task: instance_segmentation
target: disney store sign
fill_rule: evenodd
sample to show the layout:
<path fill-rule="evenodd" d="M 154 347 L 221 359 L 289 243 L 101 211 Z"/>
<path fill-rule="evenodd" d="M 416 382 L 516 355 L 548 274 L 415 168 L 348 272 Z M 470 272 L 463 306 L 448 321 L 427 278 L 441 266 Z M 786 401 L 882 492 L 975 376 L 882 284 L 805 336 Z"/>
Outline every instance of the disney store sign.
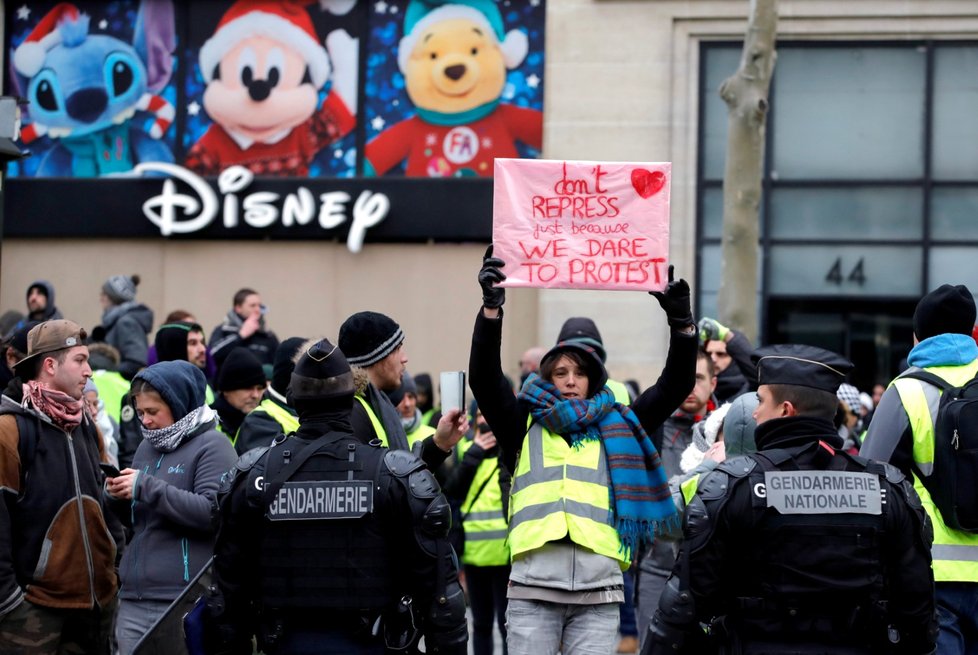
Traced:
<path fill-rule="evenodd" d="M 214 191 L 207 181 L 184 167 L 166 163 L 148 162 L 136 166 L 135 174 L 160 173 L 170 177 L 163 182 L 161 192 L 145 201 L 142 207 L 144 215 L 158 228 L 162 236 L 195 233 L 207 227 L 220 215 L 224 227 L 230 229 L 237 227 L 241 221 L 253 228 L 267 228 L 278 223 L 283 227 L 302 226 L 316 222 L 323 230 L 331 230 L 352 219 L 346 241 L 348 250 L 353 253 L 361 251 L 367 230 L 377 225 L 388 216 L 391 200 L 384 194 L 365 189 L 358 194 L 355 200 L 346 191 L 332 191 L 319 194 L 318 199 L 307 187 L 299 186 L 295 191 L 284 195 L 270 191 L 258 191 L 244 195 L 254 180 L 254 173 L 242 166 L 233 166 L 223 170 L 217 179 L 218 192 Z M 184 182 L 193 194 L 179 192 L 174 180 Z"/>
<path fill-rule="evenodd" d="M 3 237 L 8 238 L 129 238 L 185 240 L 272 240 L 343 241 L 351 253 L 359 252 L 366 243 L 488 242 L 492 233 L 492 179 L 476 178 L 344 177 L 276 178 L 262 177 L 241 166 L 229 166 L 214 177 L 202 176 L 182 166 L 157 161 L 138 164 L 132 174 L 91 178 L 12 178 L 5 181 L 3 192 Z"/>

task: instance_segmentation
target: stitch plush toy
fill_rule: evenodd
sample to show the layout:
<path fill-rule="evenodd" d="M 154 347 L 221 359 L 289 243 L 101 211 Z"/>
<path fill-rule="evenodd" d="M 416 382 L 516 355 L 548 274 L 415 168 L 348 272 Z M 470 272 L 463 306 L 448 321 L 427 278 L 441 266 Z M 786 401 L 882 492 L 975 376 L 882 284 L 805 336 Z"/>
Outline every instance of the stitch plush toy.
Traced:
<path fill-rule="evenodd" d="M 144 0 L 138 13 L 132 45 L 112 36 L 89 33 L 89 17 L 68 2 L 56 5 L 14 51 L 12 60 L 21 92 L 30 102 L 28 111 L 32 122 L 22 130 L 21 137 L 25 145 L 45 136 L 54 144 L 43 156 L 37 171 L 37 176 L 66 176 L 85 177 L 128 172 L 140 161 L 173 162 L 172 152 L 160 139 L 174 119 L 174 107 L 156 93 L 168 83 L 172 69 L 172 52 L 175 43 L 173 9 L 169 0 Z M 148 112 L 155 116 L 147 134 L 133 119 L 137 112 Z"/>
<path fill-rule="evenodd" d="M 493 0 L 411 0 L 405 13 L 404 34 L 398 49 L 398 65 L 404 76 L 407 93 L 418 111 L 416 115 L 390 127 L 366 145 L 367 173 L 383 174 L 407 159 L 406 174 L 410 176 L 492 176 L 495 157 L 517 157 L 516 140 L 538 148 L 542 145 L 542 112 L 499 102 L 506 82 L 506 71 L 517 67 L 527 55 L 528 41 L 524 32 L 516 30 L 505 33 L 501 14 Z"/>
<path fill-rule="evenodd" d="M 226 11 L 212 37 L 205 42 L 199 53 L 200 70 L 207 85 L 202 103 L 213 123 L 188 153 L 187 166 L 203 175 L 216 175 L 227 166 L 243 165 L 259 176 L 308 176 L 309 166 L 319 151 L 354 129 L 356 119 L 358 42 L 341 29 L 329 33 L 323 48 L 302 0 L 239 0 Z M 321 5 L 334 13 L 346 13 L 354 4 L 346 0 L 324 0 Z M 319 91 L 331 77 L 331 58 L 333 64 L 331 89 L 319 109 Z"/>

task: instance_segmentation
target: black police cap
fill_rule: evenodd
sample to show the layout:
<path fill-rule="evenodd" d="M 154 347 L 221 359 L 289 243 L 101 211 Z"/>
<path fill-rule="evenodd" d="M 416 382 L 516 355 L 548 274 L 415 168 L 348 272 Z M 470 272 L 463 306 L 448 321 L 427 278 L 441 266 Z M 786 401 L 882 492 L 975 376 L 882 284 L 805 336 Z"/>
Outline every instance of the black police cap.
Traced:
<path fill-rule="evenodd" d="M 751 357 L 757 367 L 759 385 L 780 384 L 802 386 L 822 390 L 835 394 L 853 365 L 849 360 L 834 352 L 808 345 L 783 344 L 767 346 L 757 349 Z"/>

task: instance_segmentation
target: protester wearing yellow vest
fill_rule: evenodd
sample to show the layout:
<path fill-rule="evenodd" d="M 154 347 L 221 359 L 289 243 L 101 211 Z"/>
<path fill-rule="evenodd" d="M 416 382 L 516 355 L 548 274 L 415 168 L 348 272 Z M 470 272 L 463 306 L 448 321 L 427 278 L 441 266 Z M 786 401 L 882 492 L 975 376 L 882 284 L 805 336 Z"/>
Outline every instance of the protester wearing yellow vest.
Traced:
<path fill-rule="evenodd" d="M 930 475 L 933 469 L 934 447 L 934 425 L 941 392 L 935 385 L 918 380 L 898 376 L 884 393 L 876 410 L 860 452 L 862 456 L 889 462 L 914 479 L 915 487 L 933 524 L 934 535 L 932 549 L 936 596 L 940 626 L 937 651 L 943 655 L 953 655 L 978 651 L 978 614 L 973 610 L 978 604 L 978 535 L 951 529 L 945 523 L 920 477 Z M 959 387 L 978 374 L 978 347 L 971 335 L 977 317 L 974 297 L 967 287 L 945 284 L 924 296 L 917 305 L 913 319 L 915 345 L 908 357 L 909 365 L 932 373 Z"/>
<path fill-rule="evenodd" d="M 464 565 L 469 603 L 472 614 L 472 643 L 474 655 L 493 655 L 493 623 L 497 625 L 504 642 L 506 638 L 505 616 L 507 603 L 506 594 L 510 571 L 510 553 L 506 542 L 508 527 L 506 516 L 511 478 L 507 470 L 500 468 L 496 439 L 480 412 L 476 409 L 474 433 L 458 443 L 459 461 L 445 485 L 445 490 L 450 499 L 461 499 L 461 517 L 465 538 L 462 560 Z"/>
<path fill-rule="evenodd" d="M 685 281 L 673 281 L 671 266 L 666 291 L 655 294 L 672 327 L 666 366 L 657 384 L 644 392 L 630 408 L 615 402 L 602 361 L 592 346 L 574 341 L 557 343 L 542 359 L 540 374 L 531 374 L 515 397 L 501 368 L 502 307 L 506 291 L 496 285 L 505 279 L 502 260 L 493 257 L 489 246 L 479 276 L 484 304 L 476 319 L 469 368 L 472 391 L 499 444 L 501 465 L 514 472 L 509 510 L 509 543 L 512 567 L 508 592 L 507 642 L 510 655 L 553 655 L 557 653 L 612 652 L 618 632 L 618 604 L 624 600 L 622 571 L 636 548 L 652 540 L 655 532 L 678 520 L 655 449 L 647 434 L 670 415 L 693 385 L 697 340 L 689 303 L 689 288 Z"/>

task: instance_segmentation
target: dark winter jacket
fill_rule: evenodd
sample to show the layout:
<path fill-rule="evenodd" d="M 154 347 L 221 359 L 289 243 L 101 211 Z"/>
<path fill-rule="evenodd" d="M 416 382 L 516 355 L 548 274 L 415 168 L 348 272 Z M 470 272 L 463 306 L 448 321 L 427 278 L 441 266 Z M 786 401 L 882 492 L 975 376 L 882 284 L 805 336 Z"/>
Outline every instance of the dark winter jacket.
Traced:
<path fill-rule="evenodd" d="M 137 450 L 131 467 L 140 471 L 133 484 L 133 501 L 113 500 L 113 508 L 120 517 L 132 524 L 134 535 L 123 556 L 120 568 L 121 581 L 120 598 L 129 599 L 171 600 L 177 597 L 188 583 L 203 567 L 211 557 L 217 530 L 217 493 L 221 477 L 235 463 L 237 456 L 227 437 L 214 429 L 215 423 L 212 415 L 172 452 L 163 454 L 144 439 Z"/>
<path fill-rule="evenodd" d="M 103 444 L 96 427 L 88 419 L 70 434 L 55 426 L 46 415 L 23 406 L 5 394 L 0 401 L 0 587 L 0 618 L 26 599 L 37 605 L 55 608 L 87 609 L 106 605 L 115 597 L 117 590 L 116 558 L 117 544 L 108 527 L 102 501 L 102 474 L 98 465 L 103 458 Z M 23 416 L 36 431 L 32 459 L 24 471 L 20 459 L 18 415 Z"/>
<path fill-rule="evenodd" d="M 147 337 L 153 326 L 153 311 L 146 306 L 133 300 L 110 307 L 102 316 L 102 326 L 105 331 L 105 341 L 120 352 L 120 361 L 118 370 L 126 379 L 131 380 L 138 371 L 147 365 L 148 357 L 148 342 Z"/>
<path fill-rule="evenodd" d="M 243 318 L 232 309 L 227 315 L 223 323 L 215 328 L 210 336 L 209 344 L 211 353 L 216 361 L 219 369 L 224 360 L 232 350 L 238 347 L 245 347 L 252 351 L 263 365 L 270 371 L 274 363 L 275 353 L 280 342 L 272 330 L 266 330 L 262 319 L 259 329 L 245 340 L 241 338 L 239 332 L 244 322 Z"/>

